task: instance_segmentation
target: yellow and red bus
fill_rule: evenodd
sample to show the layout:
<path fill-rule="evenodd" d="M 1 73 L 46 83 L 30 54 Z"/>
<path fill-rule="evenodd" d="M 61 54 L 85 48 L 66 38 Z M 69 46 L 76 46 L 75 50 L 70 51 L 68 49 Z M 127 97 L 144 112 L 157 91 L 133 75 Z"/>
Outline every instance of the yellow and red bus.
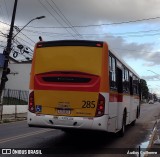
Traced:
<path fill-rule="evenodd" d="M 140 80 L 138 74 L 132 69 L 121 59 L 114 53 L 110 51 L 107 42 L 96 41 L 76 40 L 64 40 L 60 41 L 47 41 L 38 42 L 35 46 L 34 54 L 32 62 L 30 81 L 30 91 L 28 109 L 28 126 L 48 127 L 65 130 L 71 129 L 96 130 L 118 133 L 123 135 L 125 130 L 125 126 L 129 124 L 134 124 L 139 115 L 140 107 L 139 84 Z"/>

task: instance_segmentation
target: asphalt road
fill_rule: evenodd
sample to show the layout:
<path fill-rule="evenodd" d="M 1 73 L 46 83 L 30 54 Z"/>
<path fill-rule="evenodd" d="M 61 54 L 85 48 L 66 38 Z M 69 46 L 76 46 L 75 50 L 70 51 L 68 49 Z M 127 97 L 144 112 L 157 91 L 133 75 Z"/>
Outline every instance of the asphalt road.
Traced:
<path fill-rule="evenodd" d="M 129 155 L 119 155 L 117 154 L 122 153 L 128 150 L 132 150 L 132 148 L 137 148 L 140 146 L 145 148 L 144 142 L 148 144 L 149 137 L 151 133 L 155 120 L 155 116 L 159 116 L 160 112 L 160 103 L 156 102 L 155 104 L 143 104 L 141 107 L 141 117 L 137 121 L 135 126 L 128 126 L 124 137 L 121 138 L 116 136 L 113 134 L 94 133 L 88 132 L 83 132 L 72 134 L 68 134 L 60 130 L 51 129 L 43 128 L 38 128 L 28 127 L 26 121 L 21 121 L 12 123 L 0 124 L 0 148 L 8 148 L 27 149 L 33 149 L 42 150 L 42 152 L 49 151 L 56 152 L 50 156 L 92 156 L 98 157 L 105 156 L 117 156 L 121 157 L 126 156 L 131 156 Z M 46 155 L 44 156 L 48 156 L 50 155 Z M 17 155 L 12 155 L 15 156 Z"/>

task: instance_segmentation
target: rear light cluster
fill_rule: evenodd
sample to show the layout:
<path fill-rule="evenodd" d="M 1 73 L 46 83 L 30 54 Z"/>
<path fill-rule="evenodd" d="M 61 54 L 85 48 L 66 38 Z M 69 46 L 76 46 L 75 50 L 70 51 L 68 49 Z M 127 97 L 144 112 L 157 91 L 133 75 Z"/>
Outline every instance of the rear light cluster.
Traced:
<path fill-rule="evenodd" d="M 105 99 L 103 95 L 99 94 L 98 102 L 96 111 L 96 115 L 94 116 L 99 117 L 104 115 L 105 107 Z"/>
<path fill-rule="evenodd" d="M 28 110 L 33 113 L 35 113 L 35 109 L 34 96 L 34 92 L 32 91 L 29 96 L 29 106 Z"/>

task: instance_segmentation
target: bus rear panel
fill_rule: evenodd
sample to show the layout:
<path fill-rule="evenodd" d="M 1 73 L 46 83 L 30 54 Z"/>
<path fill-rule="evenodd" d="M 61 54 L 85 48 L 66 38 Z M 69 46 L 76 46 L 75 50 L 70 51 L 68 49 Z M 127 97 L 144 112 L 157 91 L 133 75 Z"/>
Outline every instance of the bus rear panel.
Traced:
<path fill-rule="evenodd" d="M 32 64 L 30 84 L 30 89 L 28 119 L 28 125 L 33 126 L 50 127 L 62 129 L 87 129 L 102 130 L 107 131 L 107 124 L 106 119 L 108 119 L 106 104 L 108 97 L 107 91 L 108 91 L 109 84 L 107 80 L 108 76 L 107 69 L 107 63 L 103 58 L 107 56 L 107 45 L 102 42 L 88 41 L 53 41 L 51 42 L 40 42 L 36 45 L 35 50 L 34 56 Z"/>

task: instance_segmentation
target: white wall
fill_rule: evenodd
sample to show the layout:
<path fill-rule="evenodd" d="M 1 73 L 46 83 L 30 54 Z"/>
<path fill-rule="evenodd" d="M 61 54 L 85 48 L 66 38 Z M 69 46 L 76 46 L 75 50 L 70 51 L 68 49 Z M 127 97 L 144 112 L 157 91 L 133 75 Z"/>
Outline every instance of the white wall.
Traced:
<path fill-rule="evenodd" d="M 14 114 L 15 112 L 15 105 L 3 105 L 3 114 Z M 17 109 L 16 113 L 26 113 L 28 108 L 28 105 L 16 105 Z"/>
<path fill-rule="evenodd" d="M 11 63 L 10 65 L 9 63 L 9 67 L 11 71 L 11 74 L 8 75 L 8 82 L 7 80 L 5 88 L 8 89 L 24 90 L 29 90 L 29 84 L 30 74 L 31 64 L 21 64 Z M 16 74 L 13 74 L 14 73 Z"/>
<path fill-rule="evenodd" d="M 21 64 L 13 63 L 9 64 L 9 66 L 10 69 L 12 74 L 10 74 L 6 77 L 8 77 L 8 81 L 6 83 L 5 88 L 8 89 L 23 90 L 27 90 L 25 91 L 29 90 L 29 84 L 30 74 L 31 64 Z M 15 112 L 15 105 L 3 105 L 3 114 L 14 114 Z M 26 113 L 27 111 L 28 105 L 17 105 L 17 113 Z M 0 70 L 0 77 L 1 79 L 2 68 Z M 14 73 L 16 74 L 13 74 Z"/>

